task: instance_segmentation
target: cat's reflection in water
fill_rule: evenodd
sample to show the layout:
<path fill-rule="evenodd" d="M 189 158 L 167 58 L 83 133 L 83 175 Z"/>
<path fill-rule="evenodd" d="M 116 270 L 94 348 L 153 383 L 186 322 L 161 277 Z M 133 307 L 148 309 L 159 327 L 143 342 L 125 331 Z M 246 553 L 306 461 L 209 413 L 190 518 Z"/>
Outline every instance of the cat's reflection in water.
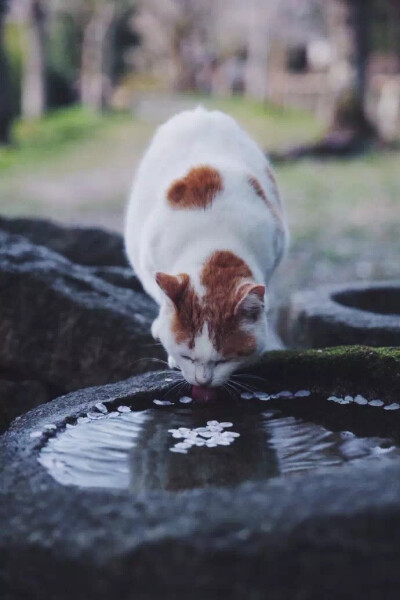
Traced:
<path fill-rule="evenodd" d="M 215 409 L 210 415 L 207 410 L 199 411 L 183 410 L 180 415 L 168 413 L 160 414 L 160 418 L 154 419 L 148 425 L 142 435 L 140 442 L 141 452 L 132 452 L 130 459 L 130 470 L 131 490 L 135 493 L 151 489 L 162 489 L 171 491 L 212 486 L 234 486 L 248 480 L 267 479 L 279 475 L 275 452 L 268 444 L 268 438 L 262 424 L 262 419 L 259 412 L 240 413 L 240 418 L 232 411 L 227 411 L 223 414 L 216 414 Z M 221 421 L 232 421 L 234 430 L 241 434 L 231 445 L 212 448 L 204 446 L 191 448 L 186 454 L 173 453 L 168 450 L 179 440 L 173 439 L 171 435 L 166 433 L 168 429 L 182 427 L 193 428 L 205 426 L 207 421 L 215 419 Z"/>

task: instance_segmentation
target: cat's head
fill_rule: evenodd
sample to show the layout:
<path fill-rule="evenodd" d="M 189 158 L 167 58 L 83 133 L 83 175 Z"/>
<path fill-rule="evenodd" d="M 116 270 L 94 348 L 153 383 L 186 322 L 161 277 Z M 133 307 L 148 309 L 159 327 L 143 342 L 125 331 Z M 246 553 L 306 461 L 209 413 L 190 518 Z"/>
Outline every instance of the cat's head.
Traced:
<path fill-rule="evenodd" d="M 241 367 L 254 361 L 264 351 L 267 326 L 264 305 L 265 287 L 240 277 L 215 269 L 207 286 L 202 278 L 202 294 L 196 292 L 188 274 L 181 274 L 177 276 L 157 272 L 156 281 L 164 293 L 164 301 L 161 306 L 157 329 L 159 339 L 186 379 L 190 384 L 214 387 L 223 385 L 235 371 Z"/>

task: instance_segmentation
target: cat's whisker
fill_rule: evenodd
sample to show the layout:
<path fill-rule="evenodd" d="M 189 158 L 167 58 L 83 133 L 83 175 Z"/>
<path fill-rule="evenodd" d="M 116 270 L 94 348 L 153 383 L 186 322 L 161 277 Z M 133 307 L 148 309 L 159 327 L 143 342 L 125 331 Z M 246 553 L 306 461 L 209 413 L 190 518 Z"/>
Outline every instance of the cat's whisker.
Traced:
<path fill-rule="evenodd" d="M 249 378 L 259 380 L 263 382 L 267 382 L 269 381 L 265 378 L 259 376 L 251 375 L 253 374 L 241 373 L 237 373 L 233 375 L 232 376 L 232 377 L 239 378 Z"/>
<path fill-rule="evenodd" d="M 180 378 L 176 380 L 169 386 L 169 387 L 167 391 L 169 391 L 173 388 L 177 386 L 178 386 L 178 384 L 182 383 L 182 379 Z"/>
<path fill-rule="evenodd" d="M 225 389 L 229 396 L 229 397 L 234 399 L 233 395 L 232 394 L 232 390 L 230 388 L 229 384 L 226 382 L 222 387 L 224 391 Z"/>
<path fill-rule="evenodd" d="M 241 386 L 236 382 L 230 381 L 230 385 L 232 385 L 235 392 L 239 397 L 242 392 L 243 394 L 243 390 L 247 392 L 251 390 Z M 253 393 L 252 391 L 251 393 Z"/>
<path fill-rule="evenodd" d="M 175 373 L 176 372 L 169 370 L 171 369 L 167 369 L 165 370 L 161 370 L 153 371 L 154 374 L 165 375 L 174 375 Z M 176 380 L 176 377 L 175 378 Z"/>
<path fill-rule="evenodd" d="M 160 359 L 153 358 L 151 359 L 146 359 L 150 361 L 148 362 L 155 362 L 166 365 L 167 366 L 169 366 L 167 361 Z"/>
<path fill-rule="evenodd" d="M 175 385 L 171 387 L 166 390 L 162 397 L 162 399 L 164 399 L 170 394 L 176 391 L 178 387 L 178 384 L 175 384 Z"/>
<path fill-rule="evenodd" d="M 132 366 L 137 364 L 137 363 L 145 361 L 148 362 L 155 362 L 168 366 L 168 364 L 166 361 L 152 357 L 143 357 L 139 359 L 138 359 L 132 363 Z"/>
<path fill-rule="evenodd" d="M 256 393 L 257 389 L 243 382 L 235 381 L 236 382 L 231 382 L 234 383 L 246 392 Z"/>
<path fill-rule="evenodd" d="M 241 383 L 252 387 L 258 384 L 258 379 L 257 381 L 253 383 L 252 381 L 243 381 L 242 376 L 237 376 L 233 375 L 234 376 L 231 376 L 235 378 L 235 381 L 239 381 Z M 265 382 L 266 384 L 266 380 L 262 380 L 264 384 Z M 254 389 L 256 389 L 255 386 Z"/>
<path fill-rule="evenodd" d="M 189 389 L 190 390 L 191 390 L 191 386 L 185 379 L 183 382 L 184 386 L 183 384 L 183 390 Z"/>
<path fill-rule="evenodd" d="M 168 388 L 163 396 L 164 399 L 168 394 L 169 394 L 172 392 L 176 393 L 177 392 L 181 389 L 182 385 L 186 384 L 185 380 L 181 379 L 183 380 L 179 380 L 173 384 L 173 385 Z"/>
<path fill-rule="evenodd" d="M 235 395 L 239 395 L 239 393 L 237 389 L 235 387 L 233 382 L 231 382 L 227 381 L 224 386 L 227 390 L 230 396 L 234 398 L 232 399 L 235 399 Z M 231 394 L 232 390 L 234 395 Z"/>
<path fill-rule="evenodd" d="M 181 381 L 179 387 L 178 385 L 175 391 L 175 392 L 177 395 L 181 395 L 184 391 L 185 390 L 187 385 L 188 385 L 186 381 Z"/>
<path fill-rule="evenodd" d="M 241 387 L 246 387 L 248 388 L 252 386 L 246 382 L 240 381 L 231 377 L 230 380 L 230 382 L 235 384 Z"/>

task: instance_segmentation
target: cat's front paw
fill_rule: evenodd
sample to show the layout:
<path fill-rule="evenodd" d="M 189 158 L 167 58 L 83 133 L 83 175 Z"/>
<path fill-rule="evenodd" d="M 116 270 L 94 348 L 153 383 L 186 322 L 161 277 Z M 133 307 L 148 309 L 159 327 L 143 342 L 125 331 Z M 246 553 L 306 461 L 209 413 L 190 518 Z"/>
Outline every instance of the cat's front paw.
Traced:
<path fill-rule="evenodd" d="M 158 330 L 159 326 L 159 320 L 157 317 L 153 322 L 151 326 L 151 334 L 154 340 L 159 340 L 159 334 Z"/>
<path fill-rule="evenodd" d="M 170 355 L 168 357 L 168 362 L 169 368 L 173 369 L 177 367 L 177 364 L 174 358 Z"/>

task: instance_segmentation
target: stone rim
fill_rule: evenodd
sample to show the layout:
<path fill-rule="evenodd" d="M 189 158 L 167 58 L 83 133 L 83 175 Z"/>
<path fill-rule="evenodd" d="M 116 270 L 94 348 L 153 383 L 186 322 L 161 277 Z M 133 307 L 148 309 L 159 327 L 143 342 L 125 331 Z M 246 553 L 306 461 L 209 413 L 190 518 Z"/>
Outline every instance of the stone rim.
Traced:
<path fill-rule="evenodd" d="M 312 291 L 303 291 L 295 293 L 290 300 L 289 307 L 282 309 L 279 319 L 282 336 L 289 345 L 296 347 L 311 348 L 329 346 L 336 346 L 340 344 L 368 344 L 372 346 L 395 346 L 400 345 L 400 314 L 386 314 L 371 311 L 347 305 L 336 299 L 342 295 L 383 289 L 398 290 L 400 295 L 400 281 L 384 281 L 345 284 L 330 286 L 321 286 Z"/>

